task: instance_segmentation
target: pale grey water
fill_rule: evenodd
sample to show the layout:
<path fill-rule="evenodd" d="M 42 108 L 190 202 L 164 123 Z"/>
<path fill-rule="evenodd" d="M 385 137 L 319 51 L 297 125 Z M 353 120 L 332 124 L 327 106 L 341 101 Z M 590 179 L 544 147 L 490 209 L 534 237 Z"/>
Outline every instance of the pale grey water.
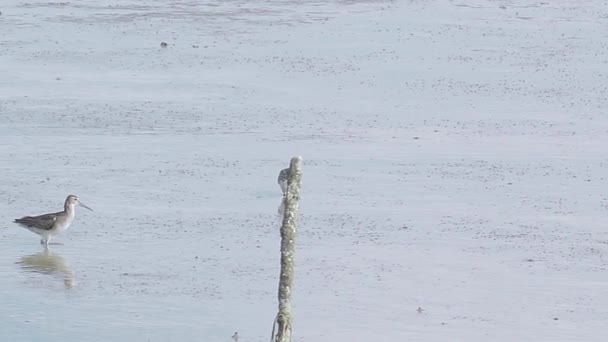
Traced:
<path fill-rule="evenodd" d="M 267 340 L 276 309 L 278 263 L 277 174 L 294 154 L 304 156 L 305 165 L 295 289 L 296 341 L 373 341 L 382 340 L 469 341 L 602 341 L 608 330 L 606 195 L 606 74 L 608 9 L 603 2 L 418 1 L 388 2 L 256 2 L 108 1 L 5 1 L 0 9 L 0 206 L 4 224 L 0 224 L 0 336 L 7 341 L 228 341 L 236 330 L 245 342 Z M 56 239 L 51 256 L 43 257 L 36 236 L 10 223 L 14 217 L 57 210 L 68 193 L 77 193 L 95 212 L 80 211 L 71 229 Z"/>

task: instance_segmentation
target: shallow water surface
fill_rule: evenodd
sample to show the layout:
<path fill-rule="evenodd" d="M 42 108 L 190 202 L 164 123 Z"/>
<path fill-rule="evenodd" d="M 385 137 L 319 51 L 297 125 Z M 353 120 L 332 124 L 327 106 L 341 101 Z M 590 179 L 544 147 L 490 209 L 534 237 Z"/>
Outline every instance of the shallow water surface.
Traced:
<path fill-rule="evenodd" d="M 603 341 L 607 331 L 608 292 L 605 177 L 608 122 L 601 112 L 608 104 L 605 94 L 608 7 L 597 1 L 578 2 L 446 1 L 247 1 L 92 1 L 62 2 L 9 0 L 0 7 L 0 212 L 0 304 L 2 341 L 229 341 L 237 330 L 241 341 L 268 340 L 277 306 L 280 189 L 275 178 L 295 154 L 305 160 L 294 290 L 295 341 Z M 78 195 L 96 211 L 79 210 L 72 226 L 45 252 L 34 235 L 10 222 L 15 218 L 59 210 L 70 192 Z"/>

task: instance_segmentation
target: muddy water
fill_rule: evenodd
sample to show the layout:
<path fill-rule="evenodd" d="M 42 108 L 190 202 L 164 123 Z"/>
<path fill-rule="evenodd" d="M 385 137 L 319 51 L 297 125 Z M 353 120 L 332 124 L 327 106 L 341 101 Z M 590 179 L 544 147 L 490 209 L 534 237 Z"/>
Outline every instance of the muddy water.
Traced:
<path fill-rule="evenodd" d="M 607 8 L 599 2 L 465 2 L 223 2 L 107 1 L 69 2 L 7 1 L 0 10 L 0 205 L 4 224 L 0 224 L 0 329 L 4 341 L 228 341 L 236 330 L 244 342 L 268 339 L 276 308 L 279 188 L 275 176 L 294 154 L 305 157 L 304 186 L 294 294 L 295 341 L 336 341 L 418 340 L 433 341 L 601 341 L 606 334 L 608 295 L 606 284 L 605 173 L 606 120 L 605 71 Z M 96 212 L 79 211 L 72 227 L 45 253 L 34 235 L 10 223 L 14 217 L 58 210 L 68 193 L 76 193 Z"/>

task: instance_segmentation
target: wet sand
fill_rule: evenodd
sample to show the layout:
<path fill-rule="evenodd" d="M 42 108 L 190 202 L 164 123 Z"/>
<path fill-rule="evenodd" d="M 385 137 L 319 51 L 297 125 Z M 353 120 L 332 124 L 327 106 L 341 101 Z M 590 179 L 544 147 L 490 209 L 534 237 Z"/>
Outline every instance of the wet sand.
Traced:
<path fill-rule="evenodd" d="M 599 2 L 521 3 L 485 1 L 460 2 L 273 2 L 101 1 L 55 2 L 10 0 L 0 8 L 0 169 L 0 249 L 1 335 L 11 341 L 227 341 L 238 330 L 241 342 L 267 340 L 276 310 L 279 246 L 277 209 L 281 193 L 275 178 L 293 155 L 302 155 L 305 161 L 294 297 L 295 341 L 604 341 L 608 316 L 606 199 L 605 190 L 607 132 L 604 61 L 608 8 Z M 59 210 L 68 193 L 78 194 L 95 212 L 80 210 L 72 226 L 45 255 L 35 235 L 11 223 L 15 217 Z"/>

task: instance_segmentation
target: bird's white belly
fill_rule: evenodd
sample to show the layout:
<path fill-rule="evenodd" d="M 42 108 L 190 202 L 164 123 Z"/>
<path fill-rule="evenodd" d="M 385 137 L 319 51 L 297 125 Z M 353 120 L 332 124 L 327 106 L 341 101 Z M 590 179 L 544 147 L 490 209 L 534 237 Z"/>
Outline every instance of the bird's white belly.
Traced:
<path fill-rule="evenodd" d="M 280 187 L 284 194 L 286 192 L 287 188 L 287 180 L 283 180 L 278 182 Z"/>
<path fill-rule="evenodd" d="M 73 220 L 73 217 L 68 217 L 67 219 L 61 222 L 57 222 L 52 230 L 54 231 L 54 234 L 58 234 L 68 229 L 71 224 Z"/>

